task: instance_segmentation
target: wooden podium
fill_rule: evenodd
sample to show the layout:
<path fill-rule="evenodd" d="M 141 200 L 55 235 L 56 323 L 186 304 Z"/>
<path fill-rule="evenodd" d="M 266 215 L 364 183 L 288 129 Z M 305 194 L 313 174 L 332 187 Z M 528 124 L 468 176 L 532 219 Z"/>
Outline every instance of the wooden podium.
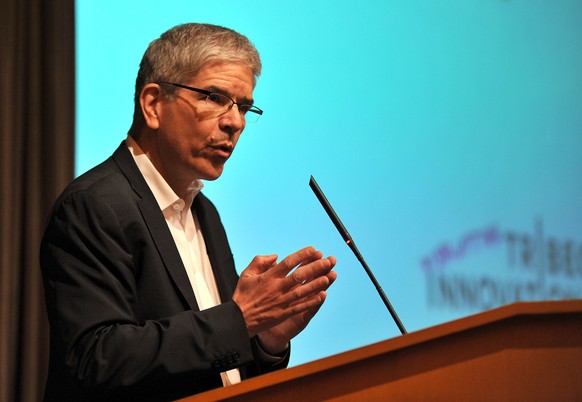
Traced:
<path fill-rule="evenodd" d="M 284 401 L 304 402 L 313 401 L 537 401 L 582 401 L 582 300 L 517 303 L 391 339 L 309 363 L 244 381 L 236 385 L 211 391 L 184 399 L 181 402 L 222 401 Z"/>

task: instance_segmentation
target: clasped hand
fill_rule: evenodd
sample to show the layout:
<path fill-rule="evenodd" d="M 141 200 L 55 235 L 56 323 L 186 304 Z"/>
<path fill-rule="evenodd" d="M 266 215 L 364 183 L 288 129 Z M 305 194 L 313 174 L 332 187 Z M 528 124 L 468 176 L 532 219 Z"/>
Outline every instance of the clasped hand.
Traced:
<path fill-rule="evenodd" d="M 323 254 L 312 247 L 306 247 L 277 262 L 277 255 L 255 257 L 247 268 L 242 273 L 232 299 L 241 309 L 250 337 L 257 335 L 266 352 L 276 354 L 285 349 L 291 339 L 303 330 L 325 301 L 327 288 L 336 280 L 336 273 L 332 270 L 336 262 L 334 257 L 323 258 Z"/>

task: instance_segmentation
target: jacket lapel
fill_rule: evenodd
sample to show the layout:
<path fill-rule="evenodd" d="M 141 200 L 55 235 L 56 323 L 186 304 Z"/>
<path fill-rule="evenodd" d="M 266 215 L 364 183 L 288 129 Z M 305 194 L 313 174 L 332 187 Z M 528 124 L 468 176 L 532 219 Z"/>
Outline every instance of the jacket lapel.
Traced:
<path fill-rule="evenodd" d="M 155 246 L 163 262 L 165 267 L 190 309 L 195 310 L 199 310 L 195 297 L 184 266 L 167 224 L 152 193 L 144 179 L 124 141 L 118 148 L 113 155 L 113 159 L 127 179 L 138 197 L 137 203 Z"/>
<path fill-rule="evenodd" d="M 238 276 L 235 269 L 233 257 L 219 216 L 213 204 L 200 192 L 194 200 L 192 208 L 197 217 L 200 224 L 206 246 L 207 252 L 213 271 L 222 302 L 231 300 L 235 288 L 238 281 Z"/>

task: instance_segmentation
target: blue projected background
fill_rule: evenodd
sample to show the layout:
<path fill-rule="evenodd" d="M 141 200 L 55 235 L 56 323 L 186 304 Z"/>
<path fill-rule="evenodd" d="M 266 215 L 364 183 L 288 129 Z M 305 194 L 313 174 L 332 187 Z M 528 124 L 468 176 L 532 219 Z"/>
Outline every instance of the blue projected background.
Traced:
<path fill-rule="evenodd" d="M 339 214 L 409 332 L 519 300 L 582 298 L 582 2 L 575 0 L 493 0 L 317 2 L 301 0 L 290 2 L 171 1 L 77 1 L 77 175 L 107 158 L 126 135 L 132 120 L 134 82 L 141 56 L 150 41 L 175 24 L 193 21 L 226 25 L 248 36 L 260 50 L 265 68 L 253 97 L 265 113 L 258 124 L 248 126 L 220 180 L 206 184 L 204 192 L 218 205 L 240 272 L 256 254 L 287 254 L 308 244 L 338 258 L 338 277 L 321 312 L 294 342 L 292 366 L 400 335 L 378 295 L 309 188 L 309 176 L 313 175 Z"/>

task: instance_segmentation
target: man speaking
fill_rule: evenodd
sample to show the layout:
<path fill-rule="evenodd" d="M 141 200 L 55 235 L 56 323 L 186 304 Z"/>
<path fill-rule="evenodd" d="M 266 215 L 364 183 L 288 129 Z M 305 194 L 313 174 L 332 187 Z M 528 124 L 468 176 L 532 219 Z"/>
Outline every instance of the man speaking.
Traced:
<path fill-rule="evenodd" d="M 280 260 L 276 255 L 255 257 L 238 277 L 223 225 L 214 206 L 201 192 L 203 180 L 217 180 L 248 122 L 256 121 L 263 112 L 254 104 L 253 91 L 262 67 L 258 52 L 247 38 L 227 28 L 204 24 L 185 24 L 172 28 L 150 44 L 142 59 L 136 82 L 134 119 L 128 136 L 109 159 L 72 182 L 58 199 L 49 219 L 40 252 L 51 338 L 49 374 L 45 394 L 46 401 L 172 400 L 239 381 L 287 366 L 290 350 L 289 341 L 305 328 L 325 300 L 327 288 L 335 281 L 335 260 L 308 246 Z M 107 113 L 107 105 L 96 105 L 94 113 Z"/>

